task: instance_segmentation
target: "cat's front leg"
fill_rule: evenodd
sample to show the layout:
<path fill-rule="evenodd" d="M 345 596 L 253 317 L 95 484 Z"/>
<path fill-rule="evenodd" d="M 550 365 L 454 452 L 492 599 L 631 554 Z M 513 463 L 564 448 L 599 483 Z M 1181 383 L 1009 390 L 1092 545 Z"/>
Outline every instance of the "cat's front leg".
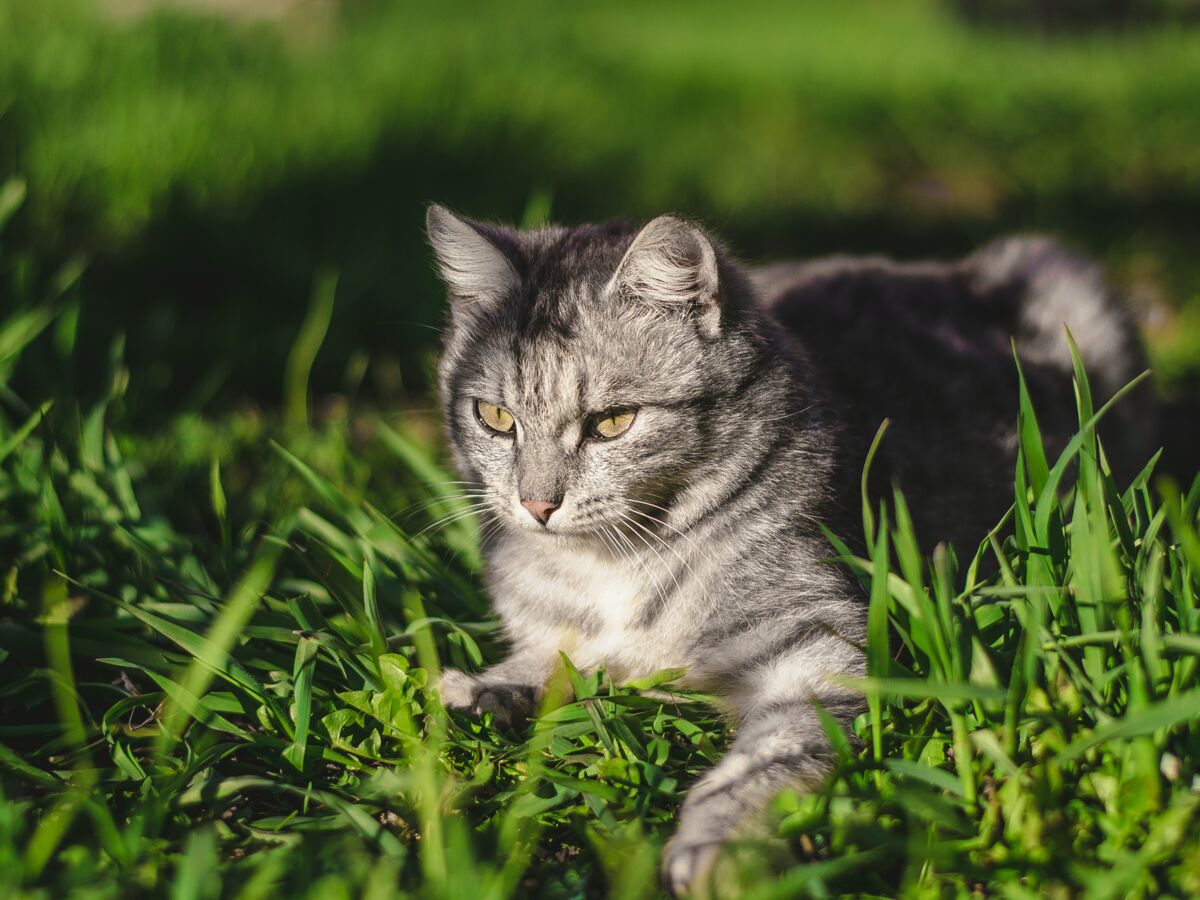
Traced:
<path fill-rule="evenodd" d="M 844 723 L 858 713 L 862 700 L 837 690 L 765 704 L 745 721 L 729 753 L 690 790 L 681 810 L 677 831 L 663 850 L 662 875 L 669 890 L 678 896 L 705 886 L 721 847 L 743 827 L 766 809 L 773 796 L 788 786 L 809 790 L 818 785 L 831 768 L 832 750 L 810 698 L 815 699 Z"/>
<path fill-rule="evenodd" d="M 549 660 L 546 654 L 532 651 L 517 651 L 497 665 L 474 675 L 455 669 L 444 670 L 438 685 L 443 704 L 447 709 L 464 711 L 476 717 L 491 712 L 495 723 L 502 727 L 519 724 L 529 718 L 535 713 L 549 673 Z"/>

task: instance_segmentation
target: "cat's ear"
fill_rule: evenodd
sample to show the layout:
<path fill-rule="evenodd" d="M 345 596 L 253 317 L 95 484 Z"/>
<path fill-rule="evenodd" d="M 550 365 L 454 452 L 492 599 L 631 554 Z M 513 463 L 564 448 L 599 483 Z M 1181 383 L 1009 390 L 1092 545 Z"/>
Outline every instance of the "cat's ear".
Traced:
<path fill-rule="evenodd" d="M 520 278 L 511 255 L 516 252 L 515 241 L 499 228 L 461 218 L 443 206 L 431 203 L 426 214 L 426 235 L 436 255 L 439 270 L 449 292 L 455 311 L 465 304 L 489 303 L 503 298 L 519 286 Z"/>
<path fill-rule="evenodd" d="M 698 228 L 681 218 L 665 215 L 652 220 L 641 230 L 625 254 L 608 285 L 607 293 L 614 297 L 626 297 L 647 302 L 686 307 L 706 336 L 716 336 L 720 323 L 720 288 L 717 258 L 712 244 Z"/>

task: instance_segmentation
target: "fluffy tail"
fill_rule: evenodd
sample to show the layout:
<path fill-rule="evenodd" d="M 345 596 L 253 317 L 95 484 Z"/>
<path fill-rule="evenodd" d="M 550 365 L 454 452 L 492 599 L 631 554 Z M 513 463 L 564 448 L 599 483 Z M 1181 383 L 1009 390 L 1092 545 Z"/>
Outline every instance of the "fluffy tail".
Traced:
<path fill-rule="evenodd" d="M 1063 326 L 1069 328 L 1084 361 L 1095 393 L 1106 399 L 1145 369 L 1145 360 L 1132 319 L 1122 299 L 1096 264 L 1067 250 L 1055 240 L 1043 237 L 1014 237 L 993 241 L 974 254 L 969 261 L 985 291 L 1011 293 L 1016 302 L 1015 334 L 1023 356 L 1070 371 L 1071 363 Z"/>
<path fill-rule="evenodd" d="M 1134 320 L 1122 296 L 1108 282 L 1099 266 L 1048 238 L 1023 236 L 992 241 L 966 261 L 982 293 L 1012 304 L 1013 330 L 1023 361 L 1058 369 L 1070 376 L 1072 365 L 1063 325 L 1069 329 L 1084 362 L 1096 405 L 1104 402 L 1148 367 Z M 1129 477 L 1146 461 L 1159 442 L 1158 416 L 1152 390 L 1145 384 L 1133 396 L 1124 398 L 1113 410 L 1103 430 L 1107 450 L 1120 475 Z"/>

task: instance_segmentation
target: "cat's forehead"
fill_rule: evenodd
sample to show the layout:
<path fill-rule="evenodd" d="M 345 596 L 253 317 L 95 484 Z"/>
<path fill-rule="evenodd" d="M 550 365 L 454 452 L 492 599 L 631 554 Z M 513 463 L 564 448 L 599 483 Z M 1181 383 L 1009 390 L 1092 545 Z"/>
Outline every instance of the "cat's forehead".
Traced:
<path fill-rule="evenodd" d="M 520 245 L 526 266 L 525 277 L 533 284 L 550 290 L 561 283 L 585 283 L 610 276 L 637 234 L 637 227 L 624 219 L 606 223 L 565 228 L 554 226 L 521 233 Z"/>
<path fill-rule="evenodd" d="M 512 396 L 528 397 L 532 403 L 540 398 L 573 395 L 585 397 L 628 380 L 640 361 L 639 342 L 645 339 L 635 321 L 634 311 L 611 295 L 608 286 L 633 234 L 622 226 L 606 225 L 567 229 L 545 229 L 528 235 L 525 248 L 526 262 L 521 287 L 508 298 L 490 336 L 491 356 L 502 364 L 506 385 Z"/>
<path fill-rule="evenodd" d="M 612 405 L 630 403 L 653 391 L 654 374 L 644 366 L 633 335 L 598 328 L 586 317 L 580 317 L 571 335 L 547 334 L 531 339 L 511 341 L 493 356 L 494 371 L 503 400 L 527 415 L 534 414 L 548 419 L 575 418 L 580 412 L 597 411 Z"/>
<path fill-rule="evenodd" d="M 604 305 L 606 289 L 634 235 L 634 230 L 621 223 L 570 228 L 548 228 L 526 233 L 522 240 L 523 269 L 520 289 L 508 299 L 508 320 L 530 341 L 545 331 L 556 331 L 565 336 L 572 334 L 582 318 L 602 325 L 607 316 L 615 316 L 617 311 Z"/>
<path fill-rule="evenodd" d="M 558 423 L 615 406 L 651 404 L 669 397 L 692 379 L 697 348 L 694 330 L 683 317 L 662 314 L 648 304 L 636 304 L 611 292 L 608 287 L 638 229 L 625 222 L 574 228 L 548 228 L 522 233 L 520 284 L 476 326 L 464 331 L 472 344 L 461 358 L 469 374 L 469 390 L 475 395 L 508 406 L 519 418 Z"/>

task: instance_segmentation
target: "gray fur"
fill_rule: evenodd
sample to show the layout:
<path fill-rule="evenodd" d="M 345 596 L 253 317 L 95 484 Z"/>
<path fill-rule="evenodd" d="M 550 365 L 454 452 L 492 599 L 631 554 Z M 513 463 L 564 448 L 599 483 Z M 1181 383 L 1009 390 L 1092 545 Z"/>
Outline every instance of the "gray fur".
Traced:
<path fill-rule="evenodd" d="M 783 786 L 814 784 L 828 771 L 830 749 L 811 702 L 817 700 L 845 725 L 862 710 L 862 699 L 837 684 L 836 676 L 864 674 L 865 606 L 848 573 L 820 562 L 831 553 L 818 522 L 850 535 L 859 519 L 857 482 L 867 445 L 885 414 L 895 420 L 879 464 L 910 493 L 922 538 L 978 541 L 1009 503 L 1016 393 L 1008 336 L 1015 333 L 1032 348 L 1025 368 L 1049 414 L 1042 426 L 1059 442 L 1069 432 L 1070 384 L 1063 372 L 1057 322 L 1080 309 L 1087 315 L 1077 331 L 1108 389 L 1135 373 L 1136 347 L 1096 275 L 1051 244 L 996 244 L 961 263 L 902 266 L 883 260 L 835 260 L 746 271 L 696 224 L 663 216 L 641 229 L 624 223 L 522 232 L 463 220 L 437 205 L 429 210 L 429 236 L 447 282 L 452 312 L 440 367 L 442 400 L 455 461 L 490 527 L 485 545 L 487 584 L 512 649 L 509 659 L 482 673 L 445 672 L 441 689 L 446 705 L 513 721 L 531 714 L 562 650 L 584 671 L 604 667 L 617 681 L 681 666 L 688 685 L 723 696 L 739 733 L 727 757 L 692 788 L 664 857 L 664 875 L 677 892 L 704 874 L 719 846 Z M 615 408 L 638 410 L 630 431 L 607 442 L 587 438 L 586 417 Z M 517 420 L 515 436 L 492 434 L 474 413 L 476 399 L 502 406 Z M 521 498 L 561 503 L 544 526 L 521 507 Z"/>

